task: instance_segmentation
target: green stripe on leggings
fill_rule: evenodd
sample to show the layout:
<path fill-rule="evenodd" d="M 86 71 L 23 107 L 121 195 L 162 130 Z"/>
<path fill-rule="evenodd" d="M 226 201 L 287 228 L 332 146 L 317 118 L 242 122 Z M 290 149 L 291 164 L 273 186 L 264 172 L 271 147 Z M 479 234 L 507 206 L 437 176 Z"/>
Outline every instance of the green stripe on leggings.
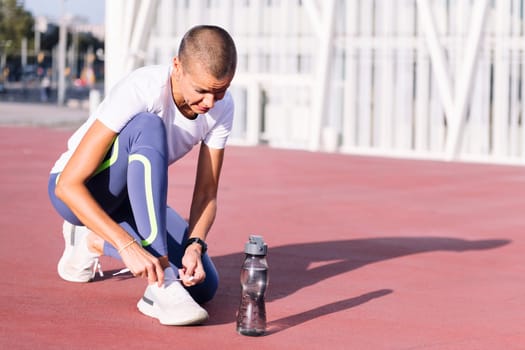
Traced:
<path fill-rule="evenodd" d="M 98 174 L 104 170 L 108 168 L 116 162 L 118 158 L 119 147 L 118 140 L 118 135 L 114 140 L 113 144 L 113 148 L 112 153 L 109 159 L 106 160 L 100 165 L 92 176 L 94 176 Z"/>
<path fill-rule="evenodd" d="M 155 212 L 153 197 L 152 185 L 151 174 L 151 164 L 148 158 L 142 155 L 138 154 L 134 154 L 129 156 L 129 162 L 138 161 L 142 163 L 144 167 L 144 175 L 146 198 L 147 210 L 150 223 L 151 227 L 151 232 L 149 236 L 141 242 L 143 246 L 148 246 L 157 238 L 158 229 Z"/>

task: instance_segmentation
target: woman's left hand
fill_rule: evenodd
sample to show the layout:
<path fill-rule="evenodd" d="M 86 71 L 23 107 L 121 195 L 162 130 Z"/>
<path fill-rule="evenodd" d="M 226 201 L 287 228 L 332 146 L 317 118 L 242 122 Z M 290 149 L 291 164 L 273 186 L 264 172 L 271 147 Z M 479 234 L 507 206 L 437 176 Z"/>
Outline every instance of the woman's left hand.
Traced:
<path fill-rule="evenodd" d="M 205 279 L 206 275 L 203 266 L 201 258 L 201 252 L 197 247 L 189 246 L 186 250 L 184 255 L 182 259 L 182 269 L 179 269 L 179 276 L 181 279 L 181 281 L 185 286 L 190 287 L 202 283 Z"/>

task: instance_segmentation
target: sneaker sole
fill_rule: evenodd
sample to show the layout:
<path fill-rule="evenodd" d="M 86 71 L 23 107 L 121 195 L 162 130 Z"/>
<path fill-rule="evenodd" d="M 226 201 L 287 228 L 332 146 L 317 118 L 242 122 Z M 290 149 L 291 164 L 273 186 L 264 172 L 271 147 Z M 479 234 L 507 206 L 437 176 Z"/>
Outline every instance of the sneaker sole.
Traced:
<path fill-rule="evenodd" d="M 70 275 L 64 271 L 63 262 L 62 264 L 62 259 L 58 262 L 57 271 L 61 279 L 62 279 L 69 282 L 80 283 L 88 283 L 94 280 L 94 276 L 87 279 L 81 279 L 75 276 Z"/>
<path fill-rule="evenodd" d="M 92 281 L 93 279 L 94 278 L 84 279 L 80 279 L 69 275 L 63 271 L 62 270 L 62 264 L 59 262 L 57 270 L 60 277 L 62 279 L 69 282 L 80 283 L 88 283 Z"/>
<path fill-rule="evenodd" d="M 202 323 L 208 319 L 207 313 L 193 318 L 184 320 L 176 321 L 170 321 L 164 320 L 159 316 L 160 310 L 156 307 L 151 304 L 147 298 L 142 297 L 137 304 L 137 307 L 140 312 L 147 316 L 158 319 L 160 323 L 164 325 L 179 326 L 184 326 L 197 325 Z"/>

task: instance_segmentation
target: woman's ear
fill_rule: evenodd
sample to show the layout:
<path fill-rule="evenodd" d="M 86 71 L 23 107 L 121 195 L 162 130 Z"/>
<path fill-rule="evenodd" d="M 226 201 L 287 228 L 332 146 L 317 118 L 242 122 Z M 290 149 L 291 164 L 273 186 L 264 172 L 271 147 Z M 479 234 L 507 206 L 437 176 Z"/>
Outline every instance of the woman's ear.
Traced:
<path fill-rule="evenodd" d="M 180 80 L 180 76 L 182 75 L 182 65 L 178 57 L 174 57 L 173 60 L 173 71 L 175 78 L 176 81 Z"/>

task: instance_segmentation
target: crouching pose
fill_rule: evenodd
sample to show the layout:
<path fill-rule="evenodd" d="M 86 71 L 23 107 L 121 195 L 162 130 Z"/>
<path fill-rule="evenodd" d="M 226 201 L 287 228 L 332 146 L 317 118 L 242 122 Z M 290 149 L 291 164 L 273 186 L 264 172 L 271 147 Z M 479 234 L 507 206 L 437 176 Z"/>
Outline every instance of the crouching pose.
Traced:
<path fill-rule="evenodd" d="M 58 273 L 62 279 L 73 282 L 88 282 L 94 278 L 99 256 L 104 255 L 120 258 L 133 275 L 147 279 L 147 287 L 137 306 L 141 312 L 168 325 L 200 324 L 208 318 L 207 312 L 199 305 L 213 298 L 218 286 L 218 274 L 206 251 L 206 238 L 216 214 L 218 187 L 226 142 L 232 128 L 233 112 L 233 101 L 227 90 L 234 76 L 236 65 L 236 50 L 233 40 L 227 32 L 217 26 L 198 26 L 189 30 L 182 39 L 178 53 L 171 65 L 142 67 L 131 73 L 112 88 L 100 105 L 80 128 L 69 138 L 67 151 L 60 156 L 51 171 L 48 190 L 52 204 L 64 220 L 63 231 L 65 250 L 58 264 Z M 200 143 L 195 183 L 188 224 L 167 205 L 167 168 Z"/>

